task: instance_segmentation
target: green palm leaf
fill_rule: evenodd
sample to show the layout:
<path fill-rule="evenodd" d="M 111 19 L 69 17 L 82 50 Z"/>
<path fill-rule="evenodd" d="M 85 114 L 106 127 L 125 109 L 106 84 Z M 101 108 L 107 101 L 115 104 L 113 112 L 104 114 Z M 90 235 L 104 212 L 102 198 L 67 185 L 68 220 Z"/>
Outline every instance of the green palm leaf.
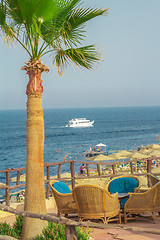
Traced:
<path fill-rule="evenodd" d="M 86 9 L 82 8 L 78 8 L 77 10 L 76 8 L 65 22 L 62 29 L 62 36 L 64 41 L 67 45 L 80 43 L 80 42 L 84 40 L 85 35 L 84 24 L 90 20 L 96 17 L 104 14 L 109 9 L 96 9 L 88 8 Z"/>
<path fill-rule="evenodd" d="M 7 39 L 14 39 L 19 42 L 28 53 L 31 59 L 39 59 L 46 54 L 51 52 L 56 62 L 58 71 L 61 74 L 70 61 L 74 62 L 78 66 L 82 66 L 91 69 L 99 59 L 99 55 L 95 50 L 94 45 L 84 47 L 80 47 L 85 37 L 85 24 L 90 20 L 107 12 L 107 9 L 87 8 L 82 7 L 82 0 L 0 0 L 0 27 Z"/>
<path fill-rule="evenodd" d="M 71 4 L 62 10 L 57 17 L 57 18 L 52 19 L 52 25 L 48 26 L 42 26 L 42 34 L 45 40 L 49 43 L 51 42 L 54 37 L 55 40 L 55 37 L 59 39 L 62 38 L 64 43 L 71 46 L 71 43 L 75 45 L 83 40 L 84 40 L 85 35 L 84 24 L 88 21 L 96 17 L 97 16 L 103 15 L 109 9 L 98 9 L 86 8 L 88 9 L 82 8 L 77 8 L 77 6 L 82 1 L 78 0 L 74 0 Z M 55 30 L 57 34 L 56 36 L 55 34 Z"/>
<path fill-rule="evenodd" d="M 54 15 L 54 16 L 50 22 L 44 22 L 46 23 L 42 24 L 41 29 L 42 38 L 49 44 L 53 42 L 53 40 L 57 39 L 60 40 L 57 38 L 61 37 L 61 29 L 62 29 L 64 24 L 67 20 L 71 14 L 73 10 L 73 9 L 77 4 L 81 0 L 71 0 L 73 1 L 68 1 L 68 5 L 64 5 L 64 7 L 60 9 L 59 7 L 57 11 L 56 9 L 56 15 Z"/>
<path fill-rule="evenodd" d="M 81 66 L 86 68 L 89 69 L 93 69 L 95 65 L 100 59 L 100 54 L 95 50 L 95 46 L 94 45 L 90 45 L 88 46 L 77 48 L 73 48 L 65 50 L 58 50 L 56 56 L 54 60 L 56 62 L 57 70 L 60 76 L 63 74 L 64 70 L 67 66 L 68 64 L 72 62 L 76 64 L 77 67 Z"/>

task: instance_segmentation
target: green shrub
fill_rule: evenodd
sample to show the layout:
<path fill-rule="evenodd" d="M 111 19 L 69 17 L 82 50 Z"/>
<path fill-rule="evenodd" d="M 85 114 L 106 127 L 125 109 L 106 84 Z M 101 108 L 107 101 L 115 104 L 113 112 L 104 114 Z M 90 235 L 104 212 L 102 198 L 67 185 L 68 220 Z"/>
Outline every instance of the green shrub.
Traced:
<path fill-rule="evenodd" d="M 48 222 L 48 226 L 43 230 L 41 235 L 37 236 L 34 238 L 32 239 L 37 240 L 63 240 L 63 239 L 65 240 L 65 229 L 64 225 L 56 224 L 57 223 Z"/>
<path fill-rule="evenodd" d="M 63 225 L 58 224 L 49 222 L 47 227 L 43 230 L 41 235 L 37 236 L 34 238 L 31 239 L 33 240 L 65 240 L 65 226 Z M 90 230 L 87 228 L 82 228 L 78 227 L 77 229 L 76 227 L 77 232 L 78 240 L 88 240 L 90 236 Z"/>
<path fill-rule="evenodd" d="M 23 218 L 23 216 L 17 216 L 16 219 L 15 223 L 13 225 L 13 229 L 14 231 L 17 235 L 18 236 L 20 237 L 22 232 Z"/>
<path fill-rule="evenodd" d="M 78 239 L 79 240 L 88 240 L 90 238 L 90 234 L 91 232 L 89 228 L 87 227 L 88 228 L 82 227 L 78 227 L 76 228 Z"/>
<path fill-rule="evenodd" d="M 65 225 L 58 224 L 50 222 L 48 222 L 48 226 L 47 227 L 43 229 L 42 234 L 31 239 L 34 240 L 65 240 Z M 16 219 L 15 224 L 14 222 L 13 227 L 6 223 L 0 223 L 0 235 L 6 235 L 11 236 L 15 238 L 20 238 L 22 231 L 23 217 L 21 216 L 17 216 Z M 90 232 L 89 228 L 87 228 L 81 227 L 83 228 L 78 227 L 76 228 L 77 232 L 78 240 L 88 240 L 90 236 Z"/>
<path fill-rule="evenodd" d="M 5 222 L 4 223 L 0 223 L 0 235 L 5 235 L 10 236 L 15 238 L 19 237 L 17 235 L 11 226 Z"/>

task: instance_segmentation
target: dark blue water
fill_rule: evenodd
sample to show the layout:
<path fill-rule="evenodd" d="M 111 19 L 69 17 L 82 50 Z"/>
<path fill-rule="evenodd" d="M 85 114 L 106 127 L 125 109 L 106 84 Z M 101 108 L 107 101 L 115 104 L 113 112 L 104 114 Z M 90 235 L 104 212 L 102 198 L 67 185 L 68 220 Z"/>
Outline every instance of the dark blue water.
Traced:
<path fill-rule="evenodd" d="M 112 108 L 78 109 L 60 109 L 44 110 L 45 128 L 45 139 L 44 162 L 53 162 L 62 161 L 68 152 L 70 154 L 67 159 L 81 160 L 85 159 L 83 153 L 91 147 L 101 142 L 107 145 L 107 149 L 110 151 L 116 151 L 120 149 L 136 149 L 141 146 L 160 142 L 155 139 L 160 133 L 160 107 L 133 107 L 131 108 Z M 26 110 L 13 110 L 11 111 L 0 111 L 0 170 L 8 168 L 16 168 L 25 166 L 26 158 L 26 130 L 25 126 L 26 122 Z M 89 128 L 65 128 L 65 125 L 73 118 L 77 118 L 79 117 L 86 117 L 87 119 L 95 121 L 94 126 Z M 3 177 L 0 175 L 0 182 L 3 182 Z M 64 171 L 69 171 L 69 169 L 61 169 Z M 62 151 L 55 152 L 60 149 Z"/>

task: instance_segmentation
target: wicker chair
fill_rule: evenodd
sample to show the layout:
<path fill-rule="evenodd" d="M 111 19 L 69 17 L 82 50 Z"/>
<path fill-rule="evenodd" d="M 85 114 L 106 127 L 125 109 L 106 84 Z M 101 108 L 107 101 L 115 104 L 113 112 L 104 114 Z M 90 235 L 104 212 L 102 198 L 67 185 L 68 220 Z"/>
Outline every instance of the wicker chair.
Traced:
<path fill-rule="evenodd" d="M 111 179 L 108 183 L 106 187 L 106 190 L 111 193 L 117 193 L 115 192 L 121 193 L 136 192 L 138 191 L 140 187 L 140 183 L 139 178 L 133 175 L 120 175 L 122 176 L 115 177 Z M 125 204 L 129 197 L 123 198 L 125 199 L 120 200 L 121 209 L 123 209 Z"/>
<path fill-rule="evenodd" d="M 143 193 L 131 193 L 129 194 L 130 196 L 127 202 L 125 203 L 124 208 L 124 223 L 127 223 L 128 218 L 129 219 L 134 219 L 128 215 L 135 214 L 149 214 L 153 219 L 155 224 L 157 221 L 156 216 L 157 215 L 155 214 L 160 212 L 160 182 L 159 182 L 150 189 L 147 191 Z"/>
<path fill-rule="evenodd" d="M 67 190 L 67 193 L 63 193 L 57 190 L 59 189 L 55 188 L 57 186 L 54 186 L 56 182 L 57 183 L 62 183 L 53 179 L 51 182 L 50 180 L 50 184 L 53 196 L 54 196 L 58 210 L 58 214 L 56 215 L 60 216 L 60 214 L 66 214 L 64 215 L 70 214 L 77 213 L 77 209 L 76 204 L 75 202 L 71 191 L 67 185 L 68 184 L 63 183 L 63 185 L 65 188 L 66 189 L 62 192 L 66 192 L 64 191 Z"/>
<path fill-rule="evenodd" d="M 149 178 L 151 185 L 153 186 L 159 182 L 160 180 L 159 178 L 150 173 L 147 174 L 147 175 Z"/>
<path fill-rule="evenodd" d="M 90 185 L 80 185 L 82 186 L 78 186 L 73 189 L 73 194 L 77 205 L 79 220 L 81 221 L 85 219 L 101 219 L 104 223 L 108 223 L 110 221 L 116 221 L 120 223 L 121 223 L 120 206 L 118 198 L 118 194 L 111 195 L 104 189 L 98 186 Z"/>

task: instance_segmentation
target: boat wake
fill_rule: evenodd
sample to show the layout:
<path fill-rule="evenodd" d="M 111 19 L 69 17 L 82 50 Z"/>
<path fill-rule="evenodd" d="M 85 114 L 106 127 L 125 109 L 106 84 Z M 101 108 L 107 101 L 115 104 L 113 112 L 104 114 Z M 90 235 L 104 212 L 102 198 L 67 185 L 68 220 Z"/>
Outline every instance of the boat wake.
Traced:
<path fill-rule="evenodd" d="M 65 126 L 55 126 L 50 128 L 52 128 L 52 129 L 65 128 Z"/>

